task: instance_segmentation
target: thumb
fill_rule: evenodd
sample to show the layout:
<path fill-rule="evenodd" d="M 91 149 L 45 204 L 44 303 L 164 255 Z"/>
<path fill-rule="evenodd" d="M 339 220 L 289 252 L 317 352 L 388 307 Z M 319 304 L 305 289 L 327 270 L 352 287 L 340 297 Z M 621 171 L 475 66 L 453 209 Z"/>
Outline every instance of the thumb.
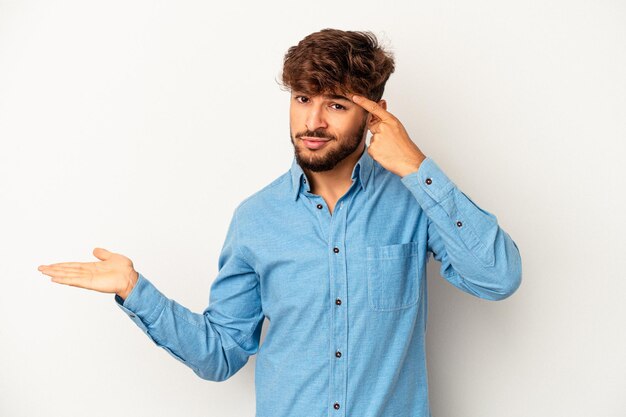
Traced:
<path fill-rule="evenodd" d="M 95 248 L 93 251 L 93 255 L 99 259 L 105 261 L 103 260 L 108 260 L 112 255 L 112 253 L 105 249 L 101 248 Z"/>

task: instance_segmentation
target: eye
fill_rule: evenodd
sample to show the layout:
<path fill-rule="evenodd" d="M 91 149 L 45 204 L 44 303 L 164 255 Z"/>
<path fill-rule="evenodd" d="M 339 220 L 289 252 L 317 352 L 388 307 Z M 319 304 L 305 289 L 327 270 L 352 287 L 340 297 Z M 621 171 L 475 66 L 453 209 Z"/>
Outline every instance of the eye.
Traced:
<path fill-rule="evenodd" d="M 337 110 L 343 110 L 347 109 L 343 106 L 339 104 L 335 103 L 331 104 L 331 106 L 337 106 L 340 108 L 334 108 Z"/>
<path fill-rule="evenodd" d="M 295 100 L 302 103 L 304 102 L 299 100 L 301 97 L 304 101 L 305 99 L 304 103 L 308 101 L 308 98 L 304 96 L 297 96 L 296 95 Z"/>

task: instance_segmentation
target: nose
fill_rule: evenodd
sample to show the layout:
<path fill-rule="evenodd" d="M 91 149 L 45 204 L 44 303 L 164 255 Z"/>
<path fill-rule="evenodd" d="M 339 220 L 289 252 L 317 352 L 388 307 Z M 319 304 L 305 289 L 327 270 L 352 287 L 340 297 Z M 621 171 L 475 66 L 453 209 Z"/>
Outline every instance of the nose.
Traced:
<path fill-rule="evenodd" d="M 309 131 L 314 131 L 320 128 L 327 128 L 327 124 L 322 113 L 322 109 L 318 106 L 311 105 L 308 110 L 308 113 L 306 119 L 306 126 Z"/>

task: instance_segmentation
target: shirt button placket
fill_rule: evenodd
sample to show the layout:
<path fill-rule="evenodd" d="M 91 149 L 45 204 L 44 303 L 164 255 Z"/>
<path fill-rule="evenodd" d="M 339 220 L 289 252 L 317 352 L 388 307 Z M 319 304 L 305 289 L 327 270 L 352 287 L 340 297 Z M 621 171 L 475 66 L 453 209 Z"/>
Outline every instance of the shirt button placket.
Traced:
<path fill-rule="evenodd" d="M 333 310 L 331 310 L 332 323 L 331 332 L 331 343 L 335 346 L 335 350 L 328 353 L 334 356 L 334 361 L 331 366 L 330 396 L 333 400 L 332 407 L 336 410 L 342 410 L 333 414 L 337 416 L 345 416 L 345 408 L 340 405 L 345 405 L 347 364 L 345 353 L 347 342 L 347 316 L 348 310 L 341 305 L 347 296 L 346 257 L 345 243 L 346 215 L 347 210 L 343 210 L 343 200 L 338 203 L 337 209 L 331 218 L 329 233 L 329 242 L 333 242 L 332 248 L 330 271 L 331 292 L 335 295 Z"/>
<path fill-rule="evenodd" d="M 335 309 L 333 328 L 333 343 L 340 344 L 343 342 L 345 333 L 344 325 L 345 309 Z M 345 361 L 334 363 L 331 388 L 333 396 L 341 398 L 343 381 L 343 376 L 345 371 L 343 368 Z M 343 270 L 341 259 L 339 258 L 341 251 L 336 245 L 332 251 L 335 255 L 334 270 L 335 272 L 331 275 L 336 279 L 331 281 L 337 294 L 341 294 L 344 287 L 341 279 Z M 334 402 L 333 407 L 336 411 L 340 409 L 340 402 Z M 336 358 L 342 357 L 340 351 L 336 349 L 335 354 Z M 341 305 L 341 301 L 338 297 L 335 301 L 335 305 Z"/>

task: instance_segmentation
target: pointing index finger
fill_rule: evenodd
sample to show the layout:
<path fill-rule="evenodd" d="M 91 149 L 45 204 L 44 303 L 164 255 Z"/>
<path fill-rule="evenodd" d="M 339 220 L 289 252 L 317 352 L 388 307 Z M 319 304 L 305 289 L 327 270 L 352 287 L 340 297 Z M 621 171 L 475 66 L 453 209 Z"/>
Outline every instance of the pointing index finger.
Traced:
<path fill-rule="evenodd" d="M 367 111 L 377 116 L 383 121 L 389 120 L 393 118 L 393 115 L 384 109 L 377 103 L 365 97 L 358 95 L 353 95 L 352 98 L 353 102 L 364 108 Z"/>

